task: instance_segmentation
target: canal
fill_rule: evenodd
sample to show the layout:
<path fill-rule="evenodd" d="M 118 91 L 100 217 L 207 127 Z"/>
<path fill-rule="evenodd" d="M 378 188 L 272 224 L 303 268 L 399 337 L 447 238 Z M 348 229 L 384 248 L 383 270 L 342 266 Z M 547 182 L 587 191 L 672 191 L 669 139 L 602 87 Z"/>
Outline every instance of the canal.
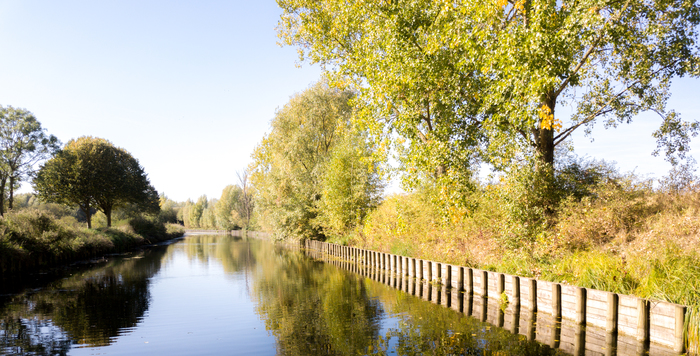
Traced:
<path fill-rule="evenodd" d="M 528 341 L 528 337 L 466 315 L 463 308 L 446 307 L 436 297 L 441 291 L 429 292 L 433 286 L 426 285 L 426 293 L 415 292 L 424 287 L 420 284 L 398 288 L 392 287 L 391 276 L 362 273 L 349 264 L 325 263 L 309 257 L 301 251 L 283 248 L 264 241 L 221 235 L 190 235 L 174 243 L 74 267 L 26 277 L 19 281 L 10 282 L 6 279 L 0 287 L 0 355 L 11 355 L 362 355 L 566 355 L 561 349 L 533 341 Z M 443 291 L 442 298 L 450 298 Z"/>

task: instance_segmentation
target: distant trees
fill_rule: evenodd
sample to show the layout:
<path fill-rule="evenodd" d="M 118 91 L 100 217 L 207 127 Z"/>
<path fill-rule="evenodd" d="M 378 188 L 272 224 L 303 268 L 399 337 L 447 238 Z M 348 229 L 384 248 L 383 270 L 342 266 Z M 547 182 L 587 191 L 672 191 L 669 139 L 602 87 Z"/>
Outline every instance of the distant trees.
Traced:
<path fill-rule="evenodd" d="M 353 113 L 350 103 L 354 96 L 353 92 L 334 89 L 322 80 L 303 92 L 294 96 L 275 116 L 271 123 L 272 129 L 255 149 L 251 166 L 251 183 L 256 189 L 256 207 L 279 238 L 321 239 L 355 226 L 378 201 L 381 185 L 371 143 L 351 126 L 350 119 Z"/>
<path fill-rule="evenodd" d="M 88 227 L 92 227 L 91 219 L 94 209 L 100 209 L 107 217 L 107 225 L 111 226 L 113 208 L 125 204 L 134 204 L 143 212 L 156 213 L 160 210 L 158 193 L 152 186 L 139 162 L 126 150 L 116 147 L 110 142 L 104 139 L 86 136 L 69 141 L 64 148 L 42 166 L 34 180 L 34 189 L 42 200 L 70 205 L 76 205 L 86 214 Z"/>
<path fill-rule="evenodd" d="M 220 199 L 207 199 L 206 195 L 200 196 L 196 202 L 189 200 L 184 203 L 178 212 L 177 218 L 188 228 L 216 229 L 227 230 L 234 230 L 248 228 L 255 224 L 253 216 L 253 202 L 254 190 L 247 181 L 247 170 L 243 173 L 239 174 L 239 185 L 229 185 L 224 188 Z"/>
<path fill-rule="evenodd" d="M 25 109 L 17 108 L 10 106 L 4 107 L 0 106 L 0 215 L 4 215 L 6 192 L 9 188 L 8 208 L 13 209 L 14 191 L 20 181 L 26 177 L 31 176 L 35 164 L 48 157 L 60 148 L 60 143 L 55 136 L 47 134 L 33 114 Z"/>

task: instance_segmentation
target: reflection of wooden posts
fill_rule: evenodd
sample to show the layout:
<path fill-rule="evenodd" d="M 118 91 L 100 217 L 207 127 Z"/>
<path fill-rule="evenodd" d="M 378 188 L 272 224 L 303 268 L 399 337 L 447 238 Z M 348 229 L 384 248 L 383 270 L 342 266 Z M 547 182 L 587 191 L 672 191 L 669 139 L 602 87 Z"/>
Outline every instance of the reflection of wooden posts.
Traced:
<path fill-rule="evenodd" d="M 463 301 L 463 313 L 468 316 L 472 316 L 473 295 L 470 293 L 464 293 L 462 297 Z"/>

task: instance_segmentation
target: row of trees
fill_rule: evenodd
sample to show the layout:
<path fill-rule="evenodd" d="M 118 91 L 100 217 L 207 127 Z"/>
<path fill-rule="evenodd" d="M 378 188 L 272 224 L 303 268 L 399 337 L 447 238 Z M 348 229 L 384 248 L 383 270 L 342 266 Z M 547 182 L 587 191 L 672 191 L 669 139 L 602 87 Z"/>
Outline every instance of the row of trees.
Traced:
<path fill-rule="evenodd" d="M 664 153 L 673 165 L 685 160 L 690 140 L 700 128 L 698 121 L 683 121 L 678 113 L 666 108 L 673 77 L 700 75 L 700 7 L 696 1 L 626 0 L 562 0 L 497 0 L 489 2 L 432 0 L 371 2 L 338 0 L 276 0 L 283 11 L 278 30 L 285 44 L 298 46 L 302 60 L 320 64 L 335 84 L 357 90 L 355 121 L 372 136 L 395 148 L 406 187 L 434 187 L 443 203 L 464 204 L 479 165 L 487 162 L 498 172 L 529 182 L 524 192 L 535 205 L 555 204 L 555 162 L 574 131 L 583 130 L 588 134 L 597 123 L 612 127 L 631 122 L 640 111 L 658 112 L 661 125 L 654 134 L 659 146 L 653 154 Z"/>
<path fill-rule="evenodd" d="M 238 173 L 239 185 L 227 185 L 223 190 L 220 198 L 208 200 L 206 195 L 201 196 L 196 202 L 189 200 L 182 204 L 177 213 L 177 220 L 183 223 L 184 227 L 191 228 L 233 230 L 247 228 L 257 225 L 253 214 L 254 206 L 253 198 L 254 196 L 254 190 L 250 185 L 248 178 L 248 171 L 242 173 Z"/>
<path fill-rule="evenodd" d="M 136 211 L 154 214 L 160 210 L 159 197 L 139 163 L 129 152 L 104 139 L 91 137 L 82 137 L 69 141 L 63 148 L 55 135 L 48 135 L 34 115 L 26 109 L 0 106 L 0 215 L 4 215 L 6 202 L 8 210 L 14 208 L 14 192 L 24 179 L 31 179 L 38 198 L 45 202 L 56 203 L 79 207 L 87 219 L 87 225 L 91 228 L 91 217 L 97 209 L 106 215 L 108 227 L 112 225 L 112 214 L 115 208 L 126 207 Z M 45 160 L 49 160 L 42 164 L 37 173 L 36 165 Z"/>

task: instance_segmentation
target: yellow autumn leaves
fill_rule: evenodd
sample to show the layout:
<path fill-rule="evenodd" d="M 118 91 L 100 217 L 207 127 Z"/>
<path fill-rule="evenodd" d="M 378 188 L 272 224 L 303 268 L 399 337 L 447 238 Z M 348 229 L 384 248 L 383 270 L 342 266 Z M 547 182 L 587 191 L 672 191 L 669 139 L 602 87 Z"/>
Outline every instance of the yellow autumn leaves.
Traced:
<path fill-rule="evenodd" d="M 525 13 L 524 3 L 525 5 L 525 0 L 518 0 L 513 3 L 513 7 L 521 13 Z M 496 3 L 498 7 L 502 7 L 504 8 L 508 5 L 509 1 L 510 0 L 496 0 Z"/>
<path fill-rule="evenodd" d="M 562 123 L 560 119 L 555 119 L 553 114 L 551 110 L 548 106 L 543 104 L 540 108 L 538 114 L 541 120 L 541 129 L 559 131 L 562 127 Z"/>

